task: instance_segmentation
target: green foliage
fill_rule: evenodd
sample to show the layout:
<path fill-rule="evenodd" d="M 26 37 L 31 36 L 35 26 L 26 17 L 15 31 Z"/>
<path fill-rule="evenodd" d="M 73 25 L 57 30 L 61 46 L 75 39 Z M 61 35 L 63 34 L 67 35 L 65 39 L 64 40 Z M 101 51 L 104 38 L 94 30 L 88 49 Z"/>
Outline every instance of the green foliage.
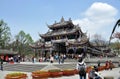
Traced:
<path fill-rule="evenodd" d="M 96 46 L 104 46 L 108 45 L 108 43 L 101 35 L 97 34 L 95 34 L 92 39 L 91 42 Z"/>
<path fill-rule="evenodd" d="M 18 33 L 19 34 L 14 37 L 21 43 L 24 44 L 29 44 L 33 43 L 32 36 L 31 38 L 30 34 L 25 34 L 25 32 L 23 31 L 21 31 Z"/>
<path fill-rule="evenodd" d="M 22 75 L 27 76 L 27 74 L 26 73 L 18 72 L 12 72 L 14 73 L 10 73 L 5 76 L 8 77 L 13 77 L 24 76 Z"/>
<path fill-rule="evenodd" d="M 110 44 L 110 46 L 111 48 L 116 50 L 119 49 L 120 49 L 120 45 L 119 41 L 117 41 Z"/>
<path fill-rule="evenodd" d="M 115 41 L 117 42 L 114 42 L 110 44 L 110 48 L 113 49 L 114 53 L 119 53 L 120 49 L 120 42 L 119 41 Z"/>
<path fill-rule="evenodd" d="M 2 20 L 0 20 L 0 48 L 3 49 L 13 49 L 13 51 L 16 51 L 20 53 L 20 54 L 24 54 L 26 51 L 26 54 L 30 54 L 32 51 L 30 50 L 33 50 L 29 47 L 30 46 L 28 45 L 33 43 L 33 40 L 31 36 L 29 35 L 31 34 L 27 34 L 23 31 L 20 31 L 15 37 L 16 40 L 14 41 L 15 40 L 11 41 L 11 34 L 10 29 L 7 24 L 8 23 L 6 23 Z M 13 43 L 10 43 L 11 42 Z"/>
<path fill-rule="evenodd" d="M 29 52 L 29 51 L 31 48 L 30 49 L 29 44 L 32 44 L 33 43 L 32 36 L 31 38 L 30 34 L 25 34 L 25 32 L 24 31 L 20 31 L 15 37 L 16 39 L 16 43 L 17 49 L 20 55 L 21 54 L 25 54 L 25 52 Z"/>
<path fill-rule="evenodd" d="M 115 32 L 117 33 L 113 34 L 113 38 L 118 38 L 116 39 L 120 40 L 120 32 Z"/>
<path fill-rule="evenodd" d="M 38 70 L 31 73 L 36 74 L 43 74 L 41 73 L 45 74 L 43 73 L 48 73 L 48 71 Z"/>
<path fill-rule="evenodd" d="M 11 34 L 10 29 L 6 23 L 2 20 L 0 20 L 0 44 L 2 49 L 4 49 L 8 44 L 10 40 Z"/>
<path fill-rule="evenodd" d="M 49 72 L 61 72 L 61 70 L 59 69 L 53 69 L 49 70 Z"/>

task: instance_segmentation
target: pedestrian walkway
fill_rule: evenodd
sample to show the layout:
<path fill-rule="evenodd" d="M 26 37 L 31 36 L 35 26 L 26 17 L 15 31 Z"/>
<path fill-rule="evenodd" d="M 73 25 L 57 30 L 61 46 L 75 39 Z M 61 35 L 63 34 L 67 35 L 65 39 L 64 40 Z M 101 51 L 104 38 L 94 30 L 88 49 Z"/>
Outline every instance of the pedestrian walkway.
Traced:
<path fill-rule="evenodd" d="M 20 62 L 22 63 L 8 64 L 4 64 L 4 70 L 7 71 L 17 71 L 28 72 L 32 72 L 36 70 L 40 70 L 45 67 L 48 66 L 53 65 L 54 67 L 52 68 L 56 67 L 62 69 L 75 69 L 76 65 L 75 63 L 71 62 L 65 62 L 64 64 L 60 64 L 56 62 L 52 63 L 48 62 L 38 62 L 34 63 L 30 62 Z M 47 69 L 49 69 L 48 67 Z M 51 67 L 50 66 L 50 68 L 51 68 Z"/>
<path fill-rule="evenodd" d="M 120 79 L 120 66 L 119 68 L 115 68 L 112 70 L 105 70 L 100 72 L 100 74 L 102 77 L 104 79 L 103 77 L 107 76 L 111 76 L 115 78 L 113 79 Z"/>

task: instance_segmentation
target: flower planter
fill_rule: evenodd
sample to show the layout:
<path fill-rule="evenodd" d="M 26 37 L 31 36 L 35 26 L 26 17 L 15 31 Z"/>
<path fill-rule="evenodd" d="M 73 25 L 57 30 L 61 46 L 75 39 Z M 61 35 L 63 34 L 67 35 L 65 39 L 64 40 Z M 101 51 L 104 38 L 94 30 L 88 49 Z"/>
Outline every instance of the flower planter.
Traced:
<path fill-rule="evenodd" d="M 11 73 L 6 75 L 5 78 L 6 79 L 26 79 L 27 78 L 27 74 L 23 73 L 17 73 L 19 72 L 15 73 Z"/>
<path fill-rule="evenodd" d="M 32 76 L 32 79 L 49 79 L 47 78 L 42 78 L 38 76 Z"/>
<path fill-rule="evenodd" d="M 50 73 L 50 77 L 55 78 L 55 77 L 59 77 L 63 76 L 63 72 L 59 69 L 54 69 L 47 71 Z"/>
<path fill-rule="evenodd" d="M 74 70 L 75 74 L 79 74 L 79 71 L 76 69 Z"/>
<path fill-rule="evenodd" d="M 32 79 L 46 79 L 50 76 L 49 72 L 45 71 L 35 71 L 33 72 L 32 73 Z"/>
<path fill-rule="evenodd" d="M 100 66 L 99 68 L 98 66 L 98 71 L 101 71 L 106 69 L 106 67 L 104 66 Z"/>
<path fill-rule="evenodd" d="M 75 70 L 71 69 L 66 69 L 68 70 L 63 70 L 63 76 L 68 76 L 75 75 Z"/>

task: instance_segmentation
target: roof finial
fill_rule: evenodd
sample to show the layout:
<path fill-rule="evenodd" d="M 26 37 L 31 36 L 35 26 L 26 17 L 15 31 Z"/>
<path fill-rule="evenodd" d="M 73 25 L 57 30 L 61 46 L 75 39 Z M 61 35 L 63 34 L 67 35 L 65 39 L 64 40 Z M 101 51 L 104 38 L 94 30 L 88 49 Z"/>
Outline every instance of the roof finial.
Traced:
<path fill-rule="evenodd" d="M 50 26 L 46 23 L 48 22 L 44 23 L 48 26 Z"/>
<path fill-rule="evenodd" d="M 61 22 L 64 22 L 64 17 L 62 15 Z"/>
<path fill-rule="evenodd" d="M 57 23 L 55 20 L 55 25 Z"/>
<path fill-rule="evenodd" d="M 72 21 L 70 17 L 69 19 L 70 23 Z"/>
<path fill-rule="evenodd" d="M 79 26 L 79 24 L 76 25 Z"/>

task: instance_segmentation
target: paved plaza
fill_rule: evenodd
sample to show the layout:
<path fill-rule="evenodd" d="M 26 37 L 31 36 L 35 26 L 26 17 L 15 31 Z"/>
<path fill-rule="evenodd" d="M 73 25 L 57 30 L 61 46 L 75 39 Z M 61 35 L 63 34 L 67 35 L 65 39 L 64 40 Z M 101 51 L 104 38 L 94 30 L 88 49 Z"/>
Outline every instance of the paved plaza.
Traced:
<path fill-rule="evenodd" d="M 113 79 L 120 79 L 120 66 L 119 68 L 115 68 L 112 70 L 107 70 L 101 71 L 99 72 L 100 76 L 104 79 L 105 76 L 111 76 L 115 78 Z M 79 79 L 79 75 L 74 75 L 72 76 L 67 76 L 55 78 L 48 78 L 51 79 Z M 5 75 L 12 72 L 16 72 L 14 71 L 0 71 L 0 79 L 4 79 Z M 45 70 L 43 69 L 47 70 L 45 69 L 51 69 L 52 67 L 52 69 L 56 68 L 56 67 L 49 63 L 50 64 L 47 63 L 43 63 L 46 64 L 47 64 L 49 65 L 45 67 L 41 70 Z M 32 79 L 31 74 L 31 72 L 24 72 L 27 73 L 28 77 L 27 79 Z M 26 63 L 26 64 L 30 64 L 28 63 Z M 58 63 L 53 63 L 56 64 Z M 22 64 L 23 64 L 23 63 L 22 62 Z M 36 62 L 36 64 L 37 64 L 37 63 Z M 88 75 L 88 74 L 87 73 L 87 75 Z M 88 78 L 87 77 L 87 79 L 88 79 Z M 24 64 L 25 64 L 25 63 L 24 63 Z"/>

